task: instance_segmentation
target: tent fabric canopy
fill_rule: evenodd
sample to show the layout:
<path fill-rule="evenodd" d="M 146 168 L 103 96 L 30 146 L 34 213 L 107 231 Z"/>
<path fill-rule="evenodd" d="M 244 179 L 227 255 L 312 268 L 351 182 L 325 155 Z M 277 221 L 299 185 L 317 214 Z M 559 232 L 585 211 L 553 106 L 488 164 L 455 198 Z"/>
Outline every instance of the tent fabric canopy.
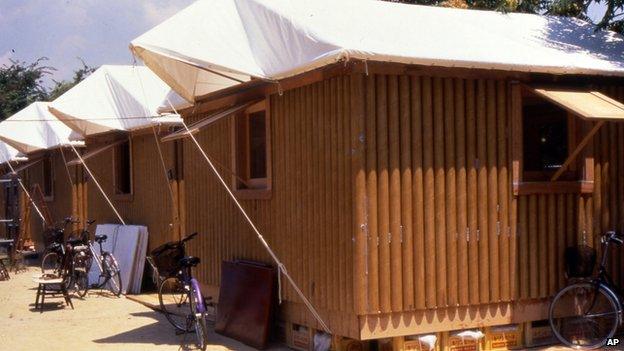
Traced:
<path fill-rule="evenodd" d="M 113 131 L 130 131 L 145 128 L 157 124 L 178 124 L 182 122 L 178 115 L 169 114 L 160 116 L 157 110 L 163 100 L 171 90 L 166 84 L 146 67 L 140 66 L 122 66 L 104 65 L 98 69 L 84 80 L 51 103 L 48 109 L 69 127 L 83 136 L 91 135 Z"/>
<path fill-rule="evenodd" d="M 163 114 L 174 113 L 181 110 L 192 107 L 194 105 L 189 102 L 173 90 L 170 90 L 161 103 L 157 110 L 158 113 Z"/>
<path fill-rule="evenodd" d="M 0 141 L 0 164 L 3 164 L 7 162 L 12 162 L 19 161 L 19 162 L 28 160 L 28 158 L 22 154 L 18 150 L 11 146 L 5 143 Z"/>
<path fill-rule="evenodd" d="M 71 144 L 75 146 L 85 146 L 81 138 L 55 116 L 48 111 L 48 102 L 35 102 L 0 123 L 0 140 L 25 154 L 27 154 L 41 150 L 55 148 L 65 146 Z"/>
<path fill-rule="evenodd" d="M 538 87 L 530 89 L 536 94 L 587 120 L 613 120 L 620 121 L 624 120 L 624 104 L 617 101 L 597 91 L 576 89 L 557 87 Z"/>
<path fill-rule="evenodd" d="M 370 0 L 320 0 L 312 2 L 293 0 L 200 0 L 132 41 L 130 48 L 148 66 L 182 96 L 192 102 L 208 92 L 217 90 L 220 84 L 237 84 L 237 80 L 246 81 L 251 77 L 270 80 L 278 80 L 343 60 L 354 59 L 412 64 L 560 74 L 594 74 L 624 76 L 624 39 L 611 31 L 595 31 L 592 24 L 574 18 L 422 6 Z"/>

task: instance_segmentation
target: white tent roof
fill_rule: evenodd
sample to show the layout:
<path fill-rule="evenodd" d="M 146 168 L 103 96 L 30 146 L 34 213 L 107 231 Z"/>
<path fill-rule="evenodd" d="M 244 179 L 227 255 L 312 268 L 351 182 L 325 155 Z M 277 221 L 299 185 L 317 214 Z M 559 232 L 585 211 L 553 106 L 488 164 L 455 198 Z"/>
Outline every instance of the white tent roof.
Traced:
<path fill-rule="evenodd" d="M 5 143 L 0 141 L 0 164 L 6 163 L 8 161 L 25 161 L 29 159 L 22 155 L 18 150 L 11 146 Z"/>
<path fill-rule="evenodd" d="M 413 64 L 563 74 L 599 74 L 624 76 L 624 39 L 612 32 L 603 31 L 595 32 L 592 24 L 573 18 L 421 6 L 369 0 L 319 0 L 311 1 L 289 0 L 200 0 L 131 42 L 131 48 L 146 64 L 189 102 L 217 87 L 210 84 L 220 73 L 244 81 L 250 76 L 268 79 L 281 79 L 341 60 L 352 58 Z"/>
<path fill-rule="evenodd" d="M 174 91 L 174 90 L 170 90 L 163 101 L 161 103 L 157 110 L 158 113 L 169 113 L 191 107 L 193 104 L 189 102 Z"/>
<path fill-rule="evenodd" d="M 15 148 L 21 152 L 26 154 L 45 149 L 49 149 L 59 147 L 71 143 L 77 146 L 83 146 L 84 144 L 76 134 L 68 127 L 48 111 L 48 102 L 35 102 L 0 123 L 0 140 Z"/>
<path fill-rule="evenodd" d="M 127 131 L 145 128 L 157 124 L 174 124 L 182 122 L 177 114 L 159 115 L 157 109 L 171 90 L 162 80 L 146 67 L 140 66 L 122 66 L 104 65 L 54 101 L 50 103 L 49 110 L 71 128 L 81 135 L 85 136 L 118 130 Z"/>

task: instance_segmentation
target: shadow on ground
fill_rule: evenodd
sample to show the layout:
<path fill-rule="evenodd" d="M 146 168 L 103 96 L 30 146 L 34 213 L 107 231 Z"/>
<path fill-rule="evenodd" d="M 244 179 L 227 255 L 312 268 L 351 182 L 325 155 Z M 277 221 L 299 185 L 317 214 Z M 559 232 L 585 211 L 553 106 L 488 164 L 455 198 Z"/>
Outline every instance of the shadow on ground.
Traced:
<path fill-rule="evenodd" d="M 110 344 L 141 343 L 159 345 L 180 345 L 182 340 L 180 336 L 176 335 L 173 327 L 169 328 L 163 328 L 162 326 L 168 323 L 163 315 L 154 311 L 147 311 L 145 312 L 131 313 L 130 315 L 134 318 L 148 318 L 153 320 L 153 323 L 149 324 L 108 337 L 94 340 L 95 343 Z"/>

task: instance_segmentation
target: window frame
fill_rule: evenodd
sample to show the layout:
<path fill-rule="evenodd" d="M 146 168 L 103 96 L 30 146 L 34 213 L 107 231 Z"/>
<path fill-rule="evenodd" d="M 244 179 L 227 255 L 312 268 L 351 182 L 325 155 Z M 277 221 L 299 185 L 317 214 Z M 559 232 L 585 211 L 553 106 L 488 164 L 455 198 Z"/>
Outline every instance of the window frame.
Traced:
<path fill-rule="evenodd" d="M 587 144 L 576 158 L 557 180 L 525 180 L 525 176 L 531 176 L 533 172 L 524 169 L 524 97 L 530 94 L 549 103 L 553 103 L 517 83 L 512 83 L 511 101 L 512 105 L 511 124 L 512 132 L 510 133 L 512 153 L 512 185 L 514 195 L 549 194 L 567 193 L 582 194 L 594 193 L 594 152 L 592 143 Z M 579 116 L 567 111 L 568 144 L 567 157 L 569 157 L 587 133 L 594 127 Z M 554 175 L 556 171 L 551 172 L 538 172 L 548 177 Z M 570 180 L 572 174 L 574 179 Z"/>
<path fill-rule="evenodd" d="M 239 198 L 244 199 L 270 199 L 272 192 L 272 169 L 271 146 L 271 116 L 268 99 L 266 99 L 254 104 L 243 111 L 233 116 L 231 132 L 232 170 L 231 185 L 235 195 Z M 249 152 L 247 143 L 245 151 L 240 150 L 240 126 L 242 118 L 247 128 L 249 124 L 249 115 L 261 111 L 265 111 L 265 134 L 266 170 L 266 177 L 249 179 L 246 175 L 249 170 L 249 166 L 250 158 L 248 154 L 242 156 L 246 159 L 247 169 L 243 171 L 241 167 L 241 152 Z M 246 183 L 252 186 L 251 188 L 241 187 L 242 180 Z"/>
<path fill-rule="evenodd" d="M 128 140 L 120 143 L 114 146 L 112 150 L 112 160 L 113 182 L 113 194 L 116 200 L 120 200 L 131 201 L 133 197 L 134 193 L 134 189 L 133 154 L 133 146 L 132 139 L 128 137 Z M 119 147 L 120 147 L 127 142 L 128 143 L 129 161 L 129 181 L 130 193 L 123 193 L 119 192 L 118 181 L 117 157 Z"/>
<path fill-rule="evenodd" d="M 49 154 L 45 154 L 42 160 L 41 167 L 41 183 L 42 181 L 41 191 L 43 195 L 43 201 L 50 202 L 54 201 L 55 189 L 55 175 L 52 157 L 53 156 Z M 49 176 L 50 194 L 48 195 L 46 191 L 46 185 L 48 182 L 46 178 L 46 162 L 48 162 L 50 171 Z"/>

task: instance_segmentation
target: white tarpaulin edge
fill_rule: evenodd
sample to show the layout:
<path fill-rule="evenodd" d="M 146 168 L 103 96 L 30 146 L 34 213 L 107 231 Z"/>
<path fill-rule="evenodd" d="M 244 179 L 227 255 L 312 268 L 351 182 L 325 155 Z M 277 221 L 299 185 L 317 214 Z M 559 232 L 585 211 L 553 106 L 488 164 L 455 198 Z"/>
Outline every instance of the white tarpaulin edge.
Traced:
<path fill-rule="evenodd" d="M 238 78 L 249 76 L 276 81 L 338 61 L 352 59 L 412 64 L 558 74 L 590 74 L 624 76 L 624 38 L 612 32 L 595 30 L 594 25 L 574 18 L 423 6 L 371 0 L 316 1 L 280 0 L 200 0 L 132 41 L 131 50 L 182 96 L 190 101 L 211 91 L 207 86 L 217 73 Z"/>
<path fill-rule="evenodd" d="M 181 118 L 175 114 L 160 115 L 158 109 L 164 99 L 172 93 L 170 87 L 145 66 L 103 65 L 81 82 L 49 104 L 49 111 L 69 127 L 81 135 L 85 136 L 114 131 L 132 131 L 163 124 L 181 124 Z M 176 100 L 182 99 L 175 96 Z"/>

